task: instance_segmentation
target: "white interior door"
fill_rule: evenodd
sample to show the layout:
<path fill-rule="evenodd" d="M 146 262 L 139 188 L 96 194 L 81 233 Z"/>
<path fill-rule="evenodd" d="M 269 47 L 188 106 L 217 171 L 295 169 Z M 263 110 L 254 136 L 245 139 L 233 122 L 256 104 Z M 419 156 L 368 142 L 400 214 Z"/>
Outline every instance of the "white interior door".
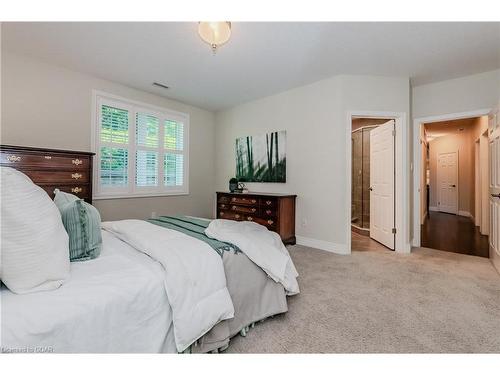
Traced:
<path fill-rule="evenodd" d="M 438 211 L 445 212 L 454 214 L 458 214 L 458 151 L 443 153 L 438 154 L 437 184 L 438 188 Z"/>
<path fill-rule="evenodd" d="M 489 115 L 488 137 L 489 141 L 489 225 L 490 223 L 489 231 L 490 253 L 490 257 L 497 266 L 498 269 L 500 262 L 500 179 L 500 117 L 498 108 Z"/>
<path fill-rule="evenodd" d="M 394 197 L 395 187 L 394 165 L 395 149 L 395 120 L 391 120 L 370 131 L 370 233 L 370 237 L 391 249 L 394 250 L 395 246 L 395 235 L 393 231 L 395 227 Z"/>

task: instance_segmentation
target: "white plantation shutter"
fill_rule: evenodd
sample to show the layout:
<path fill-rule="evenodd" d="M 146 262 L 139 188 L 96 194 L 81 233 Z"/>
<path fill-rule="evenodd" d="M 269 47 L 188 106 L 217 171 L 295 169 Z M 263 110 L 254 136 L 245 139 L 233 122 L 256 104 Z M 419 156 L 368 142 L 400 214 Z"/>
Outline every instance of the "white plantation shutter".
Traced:
<path fill-rule="evenodd" d="M 158 185 L 158 158 L 159 136 L 159 119 L 153 115 L 147 114 L 148 113 L 136 112 L 136 141 L 137 149 L 136 154 L 135 175 L 136 177 L 135 182 L 137 187 L 156 186 Z"/>
<path fill-rule="evenodd" d="M 126 149 L 106 147 L 101 147 L 100 168 L 101 172 L 100 174 L 101 184 L 105 186 L 126 186 L 128 183 L 128 150 Z"/>
<path fill-rule="evenodd" d="M 138 146 L 141 146 L 157 148 L 159 139 L 159 121 L 157 117 L 143 113 L 137 112 L 136 117 L 136 142 Z"/>
<path fill-rule="evenodd" d="M 129 132 L 129 111 L 116 105 L 109 105 L 101 104 L 100 139 L 100 179 L 102 187 L 106 188 L 121 189 L 128 185 L 128 154 Z"/>
<path fill-rule="evenodd" d="M 183 155 L 179 154 L 174 154 L 166 153 L 164 157 L 164 171 L 165 169 L 164 184 L 167 186 L 183 186 L 184 170 L 184 164 Z"/>
<path fill-rule="evenodd" d="M 104 105 L 102 105 L 101 110 L 101 141 L 110 143 L 127 144 L 128 142 L 129 113 L 127 110 Z"/>
<path fill-rule="evenodd" d="M 182 186 L 184 181 L 184 157 L 183 153 L 184 145 L 184 127 L 183 123 L 168 119 L 164 122 L 164 146 L 165 150 L 164 161 L 164 185 L 169 187 L 176 186 Z"/>
<path fill-rule="evenodd" d="M 184 144 L 184 127 L 182 123 L 171 120 L 166 120 L 164 126 L 165 127 L 164 146 L 165 149 L 170 150 L 182 151 Z"/>
<path fill-rule="evenodd" d="M 136 196 L 147 196 L 177 194 L 186 194 L 188 190 L 187 176 L 188 170 L 187 132 L 189 119 L 187 115 L 181 114 L 155 108 L 118 98 L 96 93 L 96 125 L 97 135 L 95 139 L 96 163 L 95 198 L 106 198 Z"/>

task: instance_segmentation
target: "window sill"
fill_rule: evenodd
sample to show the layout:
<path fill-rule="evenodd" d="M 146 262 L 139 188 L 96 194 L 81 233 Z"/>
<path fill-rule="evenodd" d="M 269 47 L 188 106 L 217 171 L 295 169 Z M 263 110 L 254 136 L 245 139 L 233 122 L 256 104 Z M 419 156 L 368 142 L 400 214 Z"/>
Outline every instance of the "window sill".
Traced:
<path fill-rule="evenodd" d="M 166 193 L 159 193 L 137 194 L 131 194 L 109 195 L 96 195 L 92 197 L 93 201 L 100 200 L 126 199 L 141 198 L 152 198 L 156 197 L 177 196 L 182 196 L 189 195 L 189 192 L 168 192 Z"/>

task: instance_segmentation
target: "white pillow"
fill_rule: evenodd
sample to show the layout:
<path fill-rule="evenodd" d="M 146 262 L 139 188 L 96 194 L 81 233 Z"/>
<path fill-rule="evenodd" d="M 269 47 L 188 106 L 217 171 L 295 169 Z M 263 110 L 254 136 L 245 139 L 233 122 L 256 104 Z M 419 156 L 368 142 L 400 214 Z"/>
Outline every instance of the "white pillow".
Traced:
<path fill-rule="evenodd" d="M 69 276 L 70 267 L 69 252 L 69 239 L 62 222 L 59 210 L 44 190 L 37 186 L 24 174 L 14 169 L 6 167 L 1 167 L 1 180 L 0 184 L 1 196 L 0 200 L 1 212 L 0 220 L 1 240 L 0 269 L 0 279 L 12 292 L 21 294 L 25 293 L 55 289 L 61 286 Z"/>

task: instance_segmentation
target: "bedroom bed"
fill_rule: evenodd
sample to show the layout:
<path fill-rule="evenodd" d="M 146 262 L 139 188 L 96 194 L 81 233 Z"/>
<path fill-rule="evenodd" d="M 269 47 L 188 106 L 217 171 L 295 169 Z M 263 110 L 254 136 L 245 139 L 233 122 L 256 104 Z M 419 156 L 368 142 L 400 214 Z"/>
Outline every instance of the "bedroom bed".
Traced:
<path fill-rule="evenodd" d="M 215 352 L 227 348 L 231 337 L 239 333 L 245 334 L 250 325 L 271 316 L 287 311 L 286 295 L 298 293 L 298 286 L 289 287 L 291 278 L 296 286 L 296 272 L 290 259 L 286 267 L 279 265 L 280 272 L 273 272 L 271 241 L 277 240 L 252 222 L 244 242 L 244 232 L 234 240 L 243 251 L 225 251 L 220 257 L 204 242 L 180 232 L 137 220 L 120 221 L 103 223 L 101 255 L 95 259 L 79 262 L 71 262 L 69 279 L 55 290 L 16 295 L 3 285 L 0 291 L 1 320 L 0 333 L 0 345 L 3 352 L 22 351 L 79 352 L 103 353 L 108 352 L 161 352 L 165 353 L 188 352 Z M 57 189 L 58 181 L 53 181 L 47 173 L 43 180 Z M 225 227 L 220 227 L 230 240 L 235 228 L 224 232 Z M 278 250 L 276 256 L 286 259 Z M 265 251 L 269 251 L 269 261 Z M 286 276 L 276 276 L 281 272 Z"/>

